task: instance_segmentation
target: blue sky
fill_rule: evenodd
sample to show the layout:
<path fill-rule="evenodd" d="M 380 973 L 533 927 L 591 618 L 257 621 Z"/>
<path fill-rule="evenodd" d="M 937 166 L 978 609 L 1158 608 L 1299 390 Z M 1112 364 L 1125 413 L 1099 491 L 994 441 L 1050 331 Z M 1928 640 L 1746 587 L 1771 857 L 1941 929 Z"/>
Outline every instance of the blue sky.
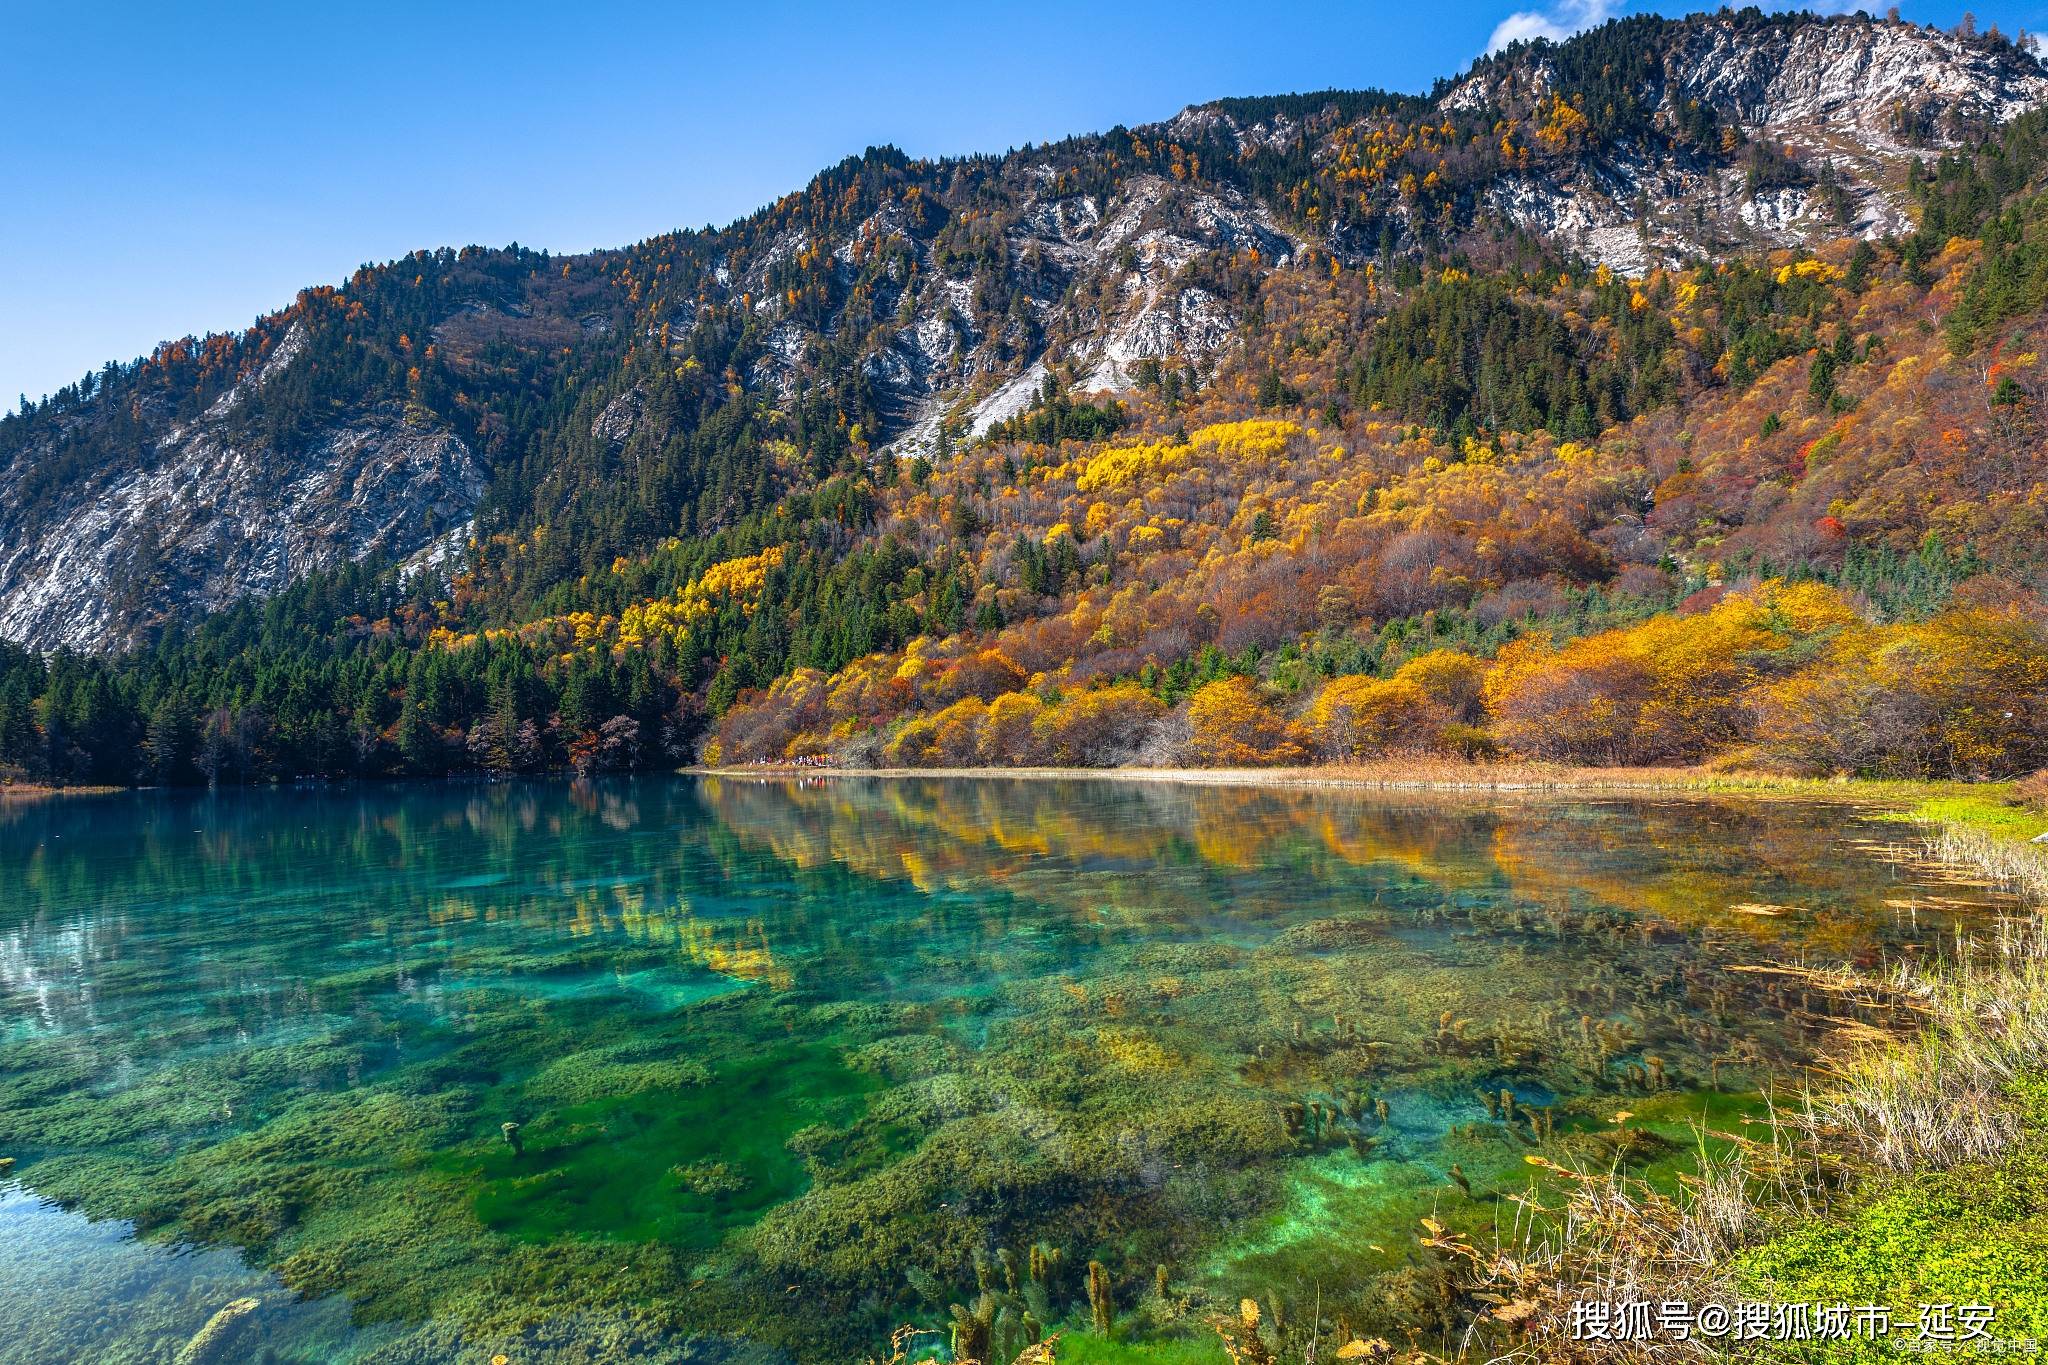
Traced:
<path fill-rule="evenodd" d="M 1500 32 L 1559 32 L 1609 13 L 1690 6 L 1559 0 L 1552 3 L 1133 0 L 1117 4 L 876 3 L 624 4 L 83 4 L 7 0 L 0 24 L 0 402 L 46 393 L 109 359 L 130 359 L 168 336 L 241 328 L 309 283 L 338 282 L 357 265 L 425 246 L 521 243 L 564 251 L 622 244 L 678 226 L 726 222 L 805 182 L 815 170 L 870 144 L 893 143 L 916 155 L 985 151 L 1167 116 L 1185 104 L 1225 95 L 1367 85 L 1416 91 L 1461 68 Z M 2048 0 L 1975 4 L 1979 23 L 2040 29 Z M 1903 5 L 1907 19 L 1953 24 L 1965 5 Z"/>

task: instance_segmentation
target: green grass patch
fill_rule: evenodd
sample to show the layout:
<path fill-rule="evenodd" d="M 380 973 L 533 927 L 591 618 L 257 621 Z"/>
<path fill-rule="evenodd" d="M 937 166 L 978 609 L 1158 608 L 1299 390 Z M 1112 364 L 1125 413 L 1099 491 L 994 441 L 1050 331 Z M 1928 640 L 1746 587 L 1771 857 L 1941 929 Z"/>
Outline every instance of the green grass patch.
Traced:
<path fill-rule="evenodd" d="M 2011 1101 L 2021 1112 L 2023 1126 L 2018 1140 L 1997 1160 L 1869 1181 L 1838 1212 L 1817 1222 L 1787 1228 L 1736 1260 L 1737 1281 L 1751 1298 L 1768 1301 L 1886 1305 L 1893 1311 L 1894 1329 L 1887 1340 L 1812 1345 L 1784 1358 L 1818 1361 L 1918 1358 L 1917 1326 L 1922 1304 L 1989 1304 L 1996 1312 L 1988 1333 L 2000 1340 L 2038 1340 L 2048 1336 L 2048 1279 L 2040 1271 L 2048 1261 L 2048 1078 L 2028 1077 L 2012 1086 Z"/>
<path fill-rule="evenodd" d="M 1752 1297 L 1774 1301 L 1889 1305 L 1895 1317 L 1894 1337 L 1902 1344 L 1914 1337 L 1921 1304 L 1989 1304 L 1996 1310 L 1991 1334 L 2003 1339 L 2048 1337 L 2048 1283 L 2040 1269 L 2048 1260 L 2048 1140 L 2036 1132 L 2002 1162 L 1925 1174 L 1872 1187 L 1838 1217 L 1789 1231 L 1742 1257 L 1737 1269 Z M 1859 1344 L 1866 1357 L 1881 1354 L 1872 1343 Z"/>
<path fill-rule="evenodd" d="M 1944 794 L 1924 797 L 1908 810 L 1886 814 L 1883 818 L 1913 823 L 1952 825 L 1976 830 L 1999 837 L 2026 841 L 2048 829 L 2048 818 L 2008 800 L 2013 784 L 1988 784 L 1964 794 Z"/>

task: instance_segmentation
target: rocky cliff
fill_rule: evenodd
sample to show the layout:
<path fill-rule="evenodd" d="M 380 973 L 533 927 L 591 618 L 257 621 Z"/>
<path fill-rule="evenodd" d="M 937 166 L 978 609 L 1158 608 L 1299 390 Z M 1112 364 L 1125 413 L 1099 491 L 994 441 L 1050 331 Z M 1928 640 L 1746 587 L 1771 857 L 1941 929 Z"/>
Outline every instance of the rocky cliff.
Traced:
<path fill-rule="evenodd" d="M 1850 234 L 1877 237 L 1911 229 L 1902 182 L 1908 162 L 1953 148 L 1987 125 L 2001 123 L 2048 98 L 2048 75 L 2032 57 L 2014 48 L 1899 22 L 1755 23 L 1725 14 L 1676 23 L 1645 22 L 1666 39 L 1649 47 L 1635 93 L 1649 116 L 1649 134 L 1619 138 L 1593 156 L 1552 163 L 1536 174 L 1504 173 L 1488 191 L 1487 202 L 1504 221 L 1551 236 L 1620 271 L 1637 272 L 1650 265 Z M 1534 50 L 1482 66 L 1441 96 L 1439 107 L 1456 110 L 1491 109 L 1537 117 L 1547 97 L 1568 92 L 1552 55 Z M 1703 113 L 1718 132 L 1713 146 L 1685 148 L 1657 135 Z"/>
<path fill-rule="evenodd" d="M 247 595 L 273 592 L 308 571 L 374 555 L 400 559 L 431 552 L 441 536 L 466 526 L 489 480 L 486 468 L 461 438 L 446 430 L 409 423 L 401 407 L 371 406 L 323 429 L 315 439 L 295 449 L 238 433 L 229 419 L 250 388 L 266 383 L 292 356 L 281 350 L 275 362 L 225 394 L 194 421 L 173 424 L 143 450 L 70 479 L 31 519 L 19 510 L 18 493 L 48 447 L 20 449 L 0 471 L 0 508 L 9 509 L 0 534 L 0 636 L 48 647 L 87 649 L 121 642 L 157 624 L 172 607 L 215 609 Z"/>

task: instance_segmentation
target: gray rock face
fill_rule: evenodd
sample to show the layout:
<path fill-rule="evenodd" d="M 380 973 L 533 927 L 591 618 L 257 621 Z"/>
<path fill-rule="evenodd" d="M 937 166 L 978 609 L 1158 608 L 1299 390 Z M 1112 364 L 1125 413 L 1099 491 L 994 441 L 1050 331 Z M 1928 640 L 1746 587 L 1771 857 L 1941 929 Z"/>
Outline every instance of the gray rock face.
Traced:
<path fill-rule="evenodd" d="M 1228 188 L 1201 187 L 1154 175 L 1127 180 L 1105 204 L 1086 194 L 1060 192 L 1052 165 L 1022 167 L 1019 200 L 1005 216 L 1002 244 L 1010 260 L 1028 265 L 1020 305 L 998 319 L 979 308 L 969 280 L 947 273 L 930 244 L 902 230 L 899 205 L 887 205 L 839 242 L 816 243 L 794 232 L 760 255 L 747 278 L 717 281 L 725 289 L 753 294 L 763 315 L 775 308 L 766 280 L 778 261 L 823 245 L 850 281 L 855 258 L 875 240 L 893 240 L 917 253 L 917 269 L 890 301 L 899 316 L 888 337 L 859 361 L 889 425 L 881 434 L 893 452 L 908 456 L 935 448 L 942 424 L 974 436 L 1029 406 L 1051 364 L 1077 374 L 1083 391 L 1127 390 L 1138 360 L 1180 358 L 1206 365 L 1236 334 L 1236 323 L 1222 304 L 1184 272 L 1204 252 L 1256 251 L 1269 266 L 1285 265 L 1303 239 L 1280 224 L 1269 207 Z M 747 377 L 750 384 L 789 395 L 805 359 L 811 335 L 787 320 L 768 331 L 768 353 Z"/>
<path fill-rule="evenodd" d="M 1018 348 L 1000 337 L 983 339 L 952 375 L 930 375 L 915 404 L 916 418 L 898 447 L 912 450 L 934 433 L 939 415 L 951 409 L 973 437 L 1028 407 L 1051 362 L 1080 373 L 1082 390 L 1119 392 L 1130 388 L 1137 361 L 1182 359 L 1205 369 L 1235 336 L 1236 321 L 1210 293 L 1184 275 L 1188 266 L 1205 252 L 1258 251 L 1267 263 L 1283 265 L 1302 243 L 1279 224 L 1269 209 L 1238 194 L 1197 189 L 1158 177 L 1140 177 L 1101 206 L 1088 197 L 1030 200 L 1009 243 L 1015 254 L 1035 253 L 1042 263 L 1042 289 L 1031 299 L 1047 342 L 1040 348 Z"/>
<path fill-rule="evenodd" d="M 645 393 L 638 387 L 626 391 L 610 401 L 593 422 L 592 435 L 615 449 L 622 448 L 631 437 L 645 407 Z"/>
<path fill-rule="evenodd" d="M 1902 23 L 1855 25 L 1811 24 L 1764 42 L 1746 41 L 1728 20 L 1708 20 L 1685 28 L 1667 66 L 1678 99 L 1697 99 L 1755 131 L 1853 133 L 1869 150 L 1907 151 L 1897 135 L 1897 112 L 1927 107 L 1945 116 L 1946 126 L 1935 129 L 1938 142 L 1948 145 L 1961 125 L 1986 121 L 2005 122 L 2048 96 L 2048 72 L 2009 54 L 1994 54 L 1947 33 Z"/>
<path fill-rule="evenodd" d="M 102 648 L 121 645 L 173 607 L 207 609 L 278 590 L 309 570 L 377 554 L 404 559 L 469 520 L 487 485 L 486 471 L 465 444 L 451 433 L 411 428 L 398 412 L 372 411 L 331 430 L 311 449 L 289 457 L 260 444 L 240 444 L 225 432 L 225 411 L 218 403 L 205 419 L 164 435 L 148 464 L 109 468 L 64 493 L 27 528 L 11 510 L 0 511 L 0 636 L 39 647 Z M 0 509 L 16 508 L 14 492 L 36 454 L 31 450 L 0 469 Z"/>

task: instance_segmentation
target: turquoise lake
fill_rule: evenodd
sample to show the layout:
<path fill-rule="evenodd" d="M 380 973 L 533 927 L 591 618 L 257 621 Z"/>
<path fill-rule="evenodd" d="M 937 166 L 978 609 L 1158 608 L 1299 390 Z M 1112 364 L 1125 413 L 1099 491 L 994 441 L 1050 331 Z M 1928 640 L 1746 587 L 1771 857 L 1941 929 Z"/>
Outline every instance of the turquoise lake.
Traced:
<path fill-rule="evenodd" d="M 1529 1152 L 1676 1178 L 1703 1133 L 1733 1132 L 1843 1028 L 1890 1023 L 1763 968 L 1931 952 L 2002 910 L 1993 892 L 1944 882 L 1907 857 L 1918 831 L 1849 808 L 1778 800 L 1467 798 L 1106 781 L 890 780 L 832 777 L 138 794 L 0 802 L 0 1156 L 14 1159 L 0 1201 L 0 1362 L 852 1361 L 885 1354 L 895 1326 L 942 1354 L 959 1304 L 1002 1360 L 1032 1335 L 1064 1330 L 1078 1361 L 1224 1359 L 1202 1317 L 1252 1294 L 1295 1320 L 1430 1342 L 1456 1326 L 1413 1235 L 1423 1215 L 1481 1236 L 1530 1177 Z M 1102 1265 L 1112 1330 L 1093 1329 L 1088 1263 Z M 1640 1137 L 1616 1144 L 1615 1110 L 1632 1110 Z"/>

